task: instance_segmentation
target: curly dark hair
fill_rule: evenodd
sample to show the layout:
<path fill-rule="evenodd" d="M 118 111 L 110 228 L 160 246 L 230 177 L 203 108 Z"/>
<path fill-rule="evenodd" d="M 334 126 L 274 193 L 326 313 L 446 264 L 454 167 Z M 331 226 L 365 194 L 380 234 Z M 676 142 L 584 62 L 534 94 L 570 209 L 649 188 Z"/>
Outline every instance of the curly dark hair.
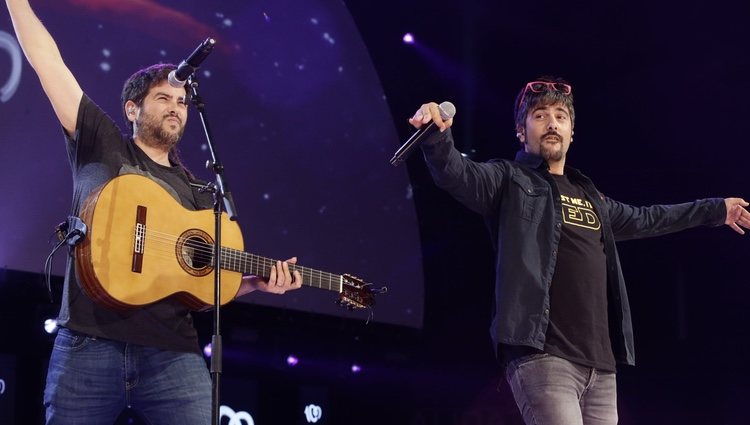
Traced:
<path fill-rule="evenodd" d="M 169 64 L 159 63 L 139 70 L 129 77 L 124 84 L 121 95 L 121 105 L 122 111 L 126 124 L 129 129 L 131 136 L 134 136 L 134 128 L 133 123 L 128 119 L 125 104 L 129 101 L 133 101 L 137 106 L 142 106 L 144 100 L 150 89 L 160 84 L 168 79 L 169 73 L 177 68 L 174 64 Z M 181 166 L 188 174 L 191 179 L 196 178 L 184 164 L 180 156 L 178 146 L 173 146 L 169 153 L 170 160 L 173 164 Z M 188 87 L 186 86 L 186 97 L 189 97 Z"/>
<path fill-rule="evenodd" d="M 150 89 L 168 79 L 169 73 L 177 67 L 173 64 L 158 63 L 139 70 L 129 77 L 124 84 L 121 95 L 121 103 L 122 111 L 126 124 L 130 130 L 130 134 L 133 135 L 133 123 L 128 120 L 127 114 L 125 108 L 126 102 L 130 100 L 140 107 Z"/>

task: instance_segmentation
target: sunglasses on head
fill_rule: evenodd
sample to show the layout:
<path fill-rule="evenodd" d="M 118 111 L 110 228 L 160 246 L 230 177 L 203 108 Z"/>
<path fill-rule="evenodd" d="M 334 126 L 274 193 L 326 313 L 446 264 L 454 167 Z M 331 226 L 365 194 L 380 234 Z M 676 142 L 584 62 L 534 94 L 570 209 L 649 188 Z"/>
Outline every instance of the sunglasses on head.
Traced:
<path fill-rule="evenodd" d="M 557 91 L 561 92 L 566 95 L 570 95 L 572 91 L 572 86 L 569 84 L 557 82 L 534 81 L 527 83 L 523 91 L 522 95 L 518 104 L 519 109 L 523 103 L 526 94 L 529 90 L 535 93 L 540 93 L 546 91 Z"/>

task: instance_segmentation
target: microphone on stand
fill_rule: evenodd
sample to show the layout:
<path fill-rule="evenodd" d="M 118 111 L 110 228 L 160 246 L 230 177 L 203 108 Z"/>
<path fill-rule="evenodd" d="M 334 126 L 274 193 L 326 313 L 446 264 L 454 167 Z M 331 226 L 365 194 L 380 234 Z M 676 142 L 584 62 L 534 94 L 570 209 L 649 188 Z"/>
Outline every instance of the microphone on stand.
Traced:
<path fill-rule="evenodd" d="M 424 125 L 417 130 L 395 153 L 390 162 L 393 166 L 397 166 L 413 153 L 414 150 L 425 140 L 438 129 L 437 125 L 432 120 L 428 125 Z M 451 102 L 445 101 L 440 104 L 438 108 L 440 113 L 441 118 L 445 121 L 453 117 L 456 112 L 456 108 Z"/>
<path fill-rule="evenodd" d="M 202 42 L 188 58 L 180 63 L 175 70 L 171 71 L 168 76 L 168 81 L 171 86 L 177 88 L 184 87 L 188 79 L 200 66 L 203 61 L 208 57 L 216 43 L 216 40 L 212 38 L 208 38 Z"/>

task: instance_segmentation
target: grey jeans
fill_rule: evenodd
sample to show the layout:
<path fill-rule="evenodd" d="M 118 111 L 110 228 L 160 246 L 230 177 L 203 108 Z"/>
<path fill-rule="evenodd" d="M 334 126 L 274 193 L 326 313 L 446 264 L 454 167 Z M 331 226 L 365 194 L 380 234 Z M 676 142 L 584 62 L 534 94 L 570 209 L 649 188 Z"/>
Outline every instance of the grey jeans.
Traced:
<path fill-rule="evenodd" d="M 533 354 L 518 358 L 507 365 L 505 375 L 526 425 L 617 425 L 616 374 L 582 366 L 549 354 Z"/>

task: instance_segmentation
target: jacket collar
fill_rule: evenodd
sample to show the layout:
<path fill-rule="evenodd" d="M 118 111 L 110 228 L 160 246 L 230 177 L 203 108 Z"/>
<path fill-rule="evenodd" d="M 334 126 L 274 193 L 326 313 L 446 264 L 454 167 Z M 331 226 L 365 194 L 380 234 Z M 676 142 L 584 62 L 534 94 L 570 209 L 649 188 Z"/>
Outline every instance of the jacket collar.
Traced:
<path fill-rule="evenodd" d="M 515 162 L 534 169 L 542 169 L 546 170 L 549 168 L 547 164 L 541 156 L 531 153 L 526 152 L 525 150 L 521 149 L 516 153 Z M 587 179 L 587 177 L 577 169 L 566 165 L 565 170 L 566 175 L 575 179 Z"/>
<path fill-rule="evenodd" d="M 526 151 L 522 149 L 517 152 L 515 157 L 515 161 L 523 165 L 528 167 L 537 169 L 543 166 L 546 168 L 548 168 L 546 163 L 542 157 L 538 155 L 531 153 L 526 152 Z"/>

